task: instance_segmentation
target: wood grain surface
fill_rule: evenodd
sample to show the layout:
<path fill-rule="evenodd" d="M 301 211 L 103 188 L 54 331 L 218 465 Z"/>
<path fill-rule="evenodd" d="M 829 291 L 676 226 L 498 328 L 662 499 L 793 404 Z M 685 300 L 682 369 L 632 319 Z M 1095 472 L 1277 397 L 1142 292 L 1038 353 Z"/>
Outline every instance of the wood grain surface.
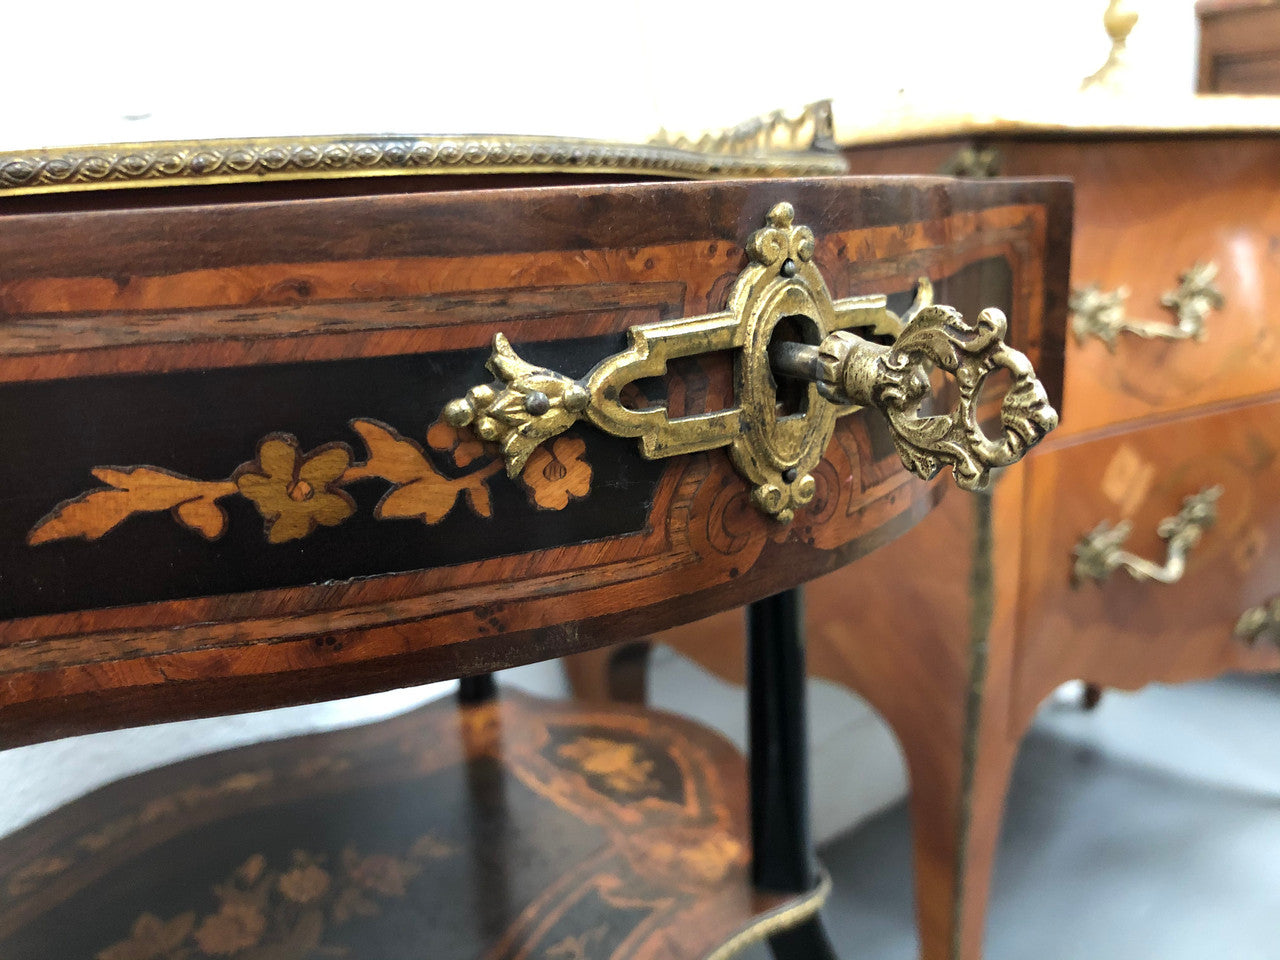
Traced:
<path fill-rule="evenodd" d="M 1136 688 L 1150 682 L 1173 682 L 1205 678 L 1231 671 L 1280 669 L 1280 649 L 1266 644 L 1248 646 L 1232 634 L 1241 613 L 1280 594 L 1280 393 L 1267 399 L 1191 418 L 1172 419 L 1137 432 L 1053 451 L 1030 462 L 1027 519 L 1037 532 L 1024 552 L 1022 580 L 1023 619 L 1020 628 L 1011 724 L 1024 729 L 1041 700 L 1059 683 L 1079 677 L 1109 687 Z M 1100 521 L 1128 521 L 1134 525 L 1124 549 L 1158 563 L 1164 561 L 1168 546 L 1156 533 L 1161 520 L 1177 514 L 1185 497 L 1216 485 L 1224 489 L 1217 505 L 1217 521 L 1191 550 L 1185 575 L 1178 583 L 1139 582 L 1118 569 L 1104 583 L 1072 581 L 1073 547 Z"/>
<path fill-rule="evenodd" d="M 1280 388 L 1280 333 L 1274 305 L 1280 301 L 1280 259 L 1275 240 L 1280 233 L 1280 138 L 1272 136 L 1193 137 L 1172 135 L 1129 139 L 994 139 L 981 143 L 999 152 L 1002 176 L 1071 176 L 1075 183 L 1076 208 L 1071 271 L 1073 289 L 1095 284 L 1105 291 L 1128 287 L 1127 316 L 1138 319 L 1172 323 L 1172 315 L 1159 304 L 1164 294 L 1177 288 L 1179 275 L 1198 262 L 1215 262 L 1225 306 L 1209 313 L 1203 342 L 1148 340 L 1120 333 L 1113 353 L 1096 337 L 1068 339 L 1066 368 L 1069 372 L 1060 428 L 1047 443 L 1062 443 L 1070 436 L 1139 422 L 1145 417 L 1246 398 Z M 922 173 L 940 169 L 966 140 L 850 150 L 850 163 L 855 172 L 873 174 Z"/>
<path fill-rule="evenodd" d="M 990 496 L 951 496 L 915 529 L 874 554 L 805 587 L 809 674 L 833 681 L 864 696 L 891 727 L 902 749 L 909 777 L 915 899 L 922 958 L 981 957 L 985 906 L 1007 782 L 1021 732 L 1010 732 L 1009 712 L 1016 633 L 1015 612 L 1022 541 L 1022 470 L 1007 470 Z M 718 675 L 743 682 L 741 616 L 725 615 L 661 633 L 659 638 Z"/>
<path fill-rule="evenodd" d="M 1272 95 L 1280 93 L 1280 7 L 1271 0 L 1200 0 L 1196 5 L 1199 33 L 1197 92 L 1204 94 Z"/>
<path fill-rule="evenodd" d="M 459 707 L 451 698 L 378 724 L 231 750 L 153 771 L 107 786 L 0 841 L 0 952 L 12 960 L 89 957 L 113 960 L 229 955 L 287 960 L 327 956 L 421 957 L 426 942 L 432 957 L 651 960 L 708 956 L 734 937 L 761 938 L 760 922 L 786 927 L 814 914 L 822 900 L 821 890 L 791 896 L 756 892 L 751 885 L 744 762 L 728 741 L 684 719 L 656 712 L 603 707 L 583 709 L 505 692 L 498 701 Z"/>
<path fill-rule="evenodd" d="M 0 624 L 0 742 L 13 743 L 126 724 L 269 706 L 475 673 L 581 650 L 764 596 L 835 568 L 892 540 L 929 512 L 943 488 L 905 477 L 878 416 L 845 416 L 819 473 L 816 503 L 784 527 L 752 510 L 743 485 L 721 452 L 646 464 L 636 446 L 582 434 L 594 480 L 584 489 L 582 468 L 543 463 L 557 483 L 575 476 L 575 491 L 521 490 L 499 474 L 450 501 L 448 538 L 465 558 L 423 537 L 439 506 L 382 518 L 372 501 L 407 484 L 383 473 L 368 502 L 342 486 L 331 444 L 347 444 L 350 470 L 376 456 L 360 423 L 385 426 L 383 446 L 456 480 L 484 467 L 483 457 L 461 465 L 450 442 L 431 443 L 430 431 L 460 378 L 484 383 L 483 349 L 499 330 L 521 348 L 591 366 L 582 344 L 618 342 L 635 323 L 718 310 L 745 258 L 742 245 L 774 204 L 786 199 L 818 236 L 816 260 L 834 297 L 876 292 L 905 296 L 918 275 L 933 277 L 940 300 L 959 289 L 1007 288 L 1013 344 L 1031 355 L 1052 397 L 1059 396 L 1070 189 L 1059 183 L 828 180 L 390 194 L 249 202 L 232 192 L 224 202 L 91 209 L 18 207 L 0 216 L 0 413 L 24 427 L 0 510 L 9 523 L 10 574 L 46 555 L 47 579 L 23 588 L 14 616 Z M 214 487 L 205 501 L 86 518 L 69 506 L 137 484 L 165 487 L 164 470 Z M 725 358 L 670 371 L 664 388 L 671 406 L 690 413 L 728 403 Z M 67 576 L 92 580 L 96 563 L 102 578 L 139 581 L 77 604 Z M 355 530 L 373 559 L 357 572 L 342 538 Z M 212 497 L 230 480 L 244 496 L 225 501 Z M 617 526 L 619 511 L 640 505 L 642 519 Z M 378 544 L 409 540 L 398 559 Z M 328 503 L 324 512 L 299 511 L 296 503 Z M 123 410 L 132 390 L 150 397 Z M 254 498 L 241 481 L 257 475 Z"/>

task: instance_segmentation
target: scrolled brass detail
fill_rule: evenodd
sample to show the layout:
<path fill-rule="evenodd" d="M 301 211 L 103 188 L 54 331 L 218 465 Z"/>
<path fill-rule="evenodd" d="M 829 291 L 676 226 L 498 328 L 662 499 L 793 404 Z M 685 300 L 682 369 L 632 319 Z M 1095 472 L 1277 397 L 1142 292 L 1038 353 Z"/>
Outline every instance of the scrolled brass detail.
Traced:
<path fill-rule="evenodd" d="M 1266 642 L 1280 649 L 1280 595 L 1265 603 L 1250 608 L 1241 615 L 1234 629 L 1234 637 L 1252 647 L 1261 642 Z"/>
<path fill-rule="evenodd" d="M 1161 305 L 1173 313 L 1176 321 L 1172 324 L 1146 320 L 1130 320 L 1126 315 L 1126 302 L 1130 290 L 1123 286 L 1113 291 L 1103 291 L 1095 284 L 1072 291 L 1069 307 L 1073 315 L 1072 328 L 1078 342 L 1083 343 L 1091 334 L 1101 339 L 1110 351 L 1114 352 L 1116 336 L 1126 332 L 1145 339 L 1189 340 L 1202 341 L 1205 337 L 1205 322 L 1211 309 L 1222 309 L 1226 300 L 1214 282 L 1219 271 L 1215 263 L 1198 263 L 1180 275 L 1178 287 L 1162 295 Z"/>
<path fill-rule="evenodd" d="M 831 99 L 824 99 L 805 106 L 797 116 L 791 117 L 782 110 L 748 120 L 725 130 L 703 133 L 695 139 L 681 134 L 674 135 L 662 128 L 651 140 L 651 144 L 702 153 L 729 155 L 754 155 L 813 151 L 837 152 Z"/>
<path fill-rule="evenodd" d="M 962 178 L 992 178 L 1000 175 L 1003 165 L 1003 157 L 997 148 L 990 146 L 967 145 L 958 149 L 938 170 L 940 175 Z"/>
<path fill-rule="evenodd" d="M 992 469 L 1016 462 L 1058 422 L 1027 358 L 1003 342 L 1007 324 L 1000 310 L 985 310 L 972 325 L 951 308 L 932 304 L 932 287 L 923 280 L 916 302 L 901 319 L 888 310 L 885 296 L 871 295 L 833 301 L 814 261 L 816 241 L 810 228 L 795 224 L 793 206 L 782 202 L 769 211 L 767 226 L 753 233 L 746 246 L 748 259 L 721 313 L 638 325 L 629 329 L 630 348 L 601 361 L 579 381 L 520 359 L 504 335 L 498 334 L 487 366 L 496 381 L 474 387 L 445 408 L 446 420 L 499 444 L 511 476 L 518 476 L 533 448 L 584 419 L 613 436 L 639 438 L 643 455 L 651 459 L 727 447 L 738 472 L 753 485 L 752 500 L 761 511 L 785 523 L 815 496 L 813 474 L 834 433 L 836 419 L 862 405 L 876 406 L 887 415 L 895 443 L 906 467 L 926 480 L 951 463 L 958 485 L 970 490 L 986 486 Z M 639 379 L 664 376 L 669 360 L 723 350 L 738 350 L 734 407 L 673 419 L 664 405 L 633 409 L 621 403 L 622 388 Z M 1014 377 L 1001 408 L 1002 435 L 992 441 L 977 423 L 977 398 L 986 376 L 1003 367 Z M 921 417 L 918 412 L 931 393 L 929 372 L 936 364 L 954 375 L 961 395 L 955 412 Z M 808 383 L 797 413 L 779 410 L 777 377 L 792 377 Z M 886 346 L 852 333 L 853 329 L 896 339 Z M 784 318 L 791 324 L 790 339 L 776 335 Z"/>
<path fill-rule="evenodd" d="M 1132 524 L 1126 520 L 1114 525 L 1103 521 L 1081 539 L 1074 549 L 1075 561 L 1073 571 L 1076 583 L 1089 579 L 1103 583 L 1117 568 L 1123 568 L 1136 580 L 1170 584 L 1178 582 L 1184 576 L 1188 553 L 1201 539 L 1205 531 L 1215 523 L 1217 516 L 1217 503 L 1223 491 L 1222 486 L 1212 486 L 1185 498 L 1178 514 L 1163 519 L 1157 528 L 1158 535 L 1167 542 L 1167 554 L 1163 563 L 1159 564 L 1123 550 L 1123 546 L 1132 530 Z"/>
<path fill-rule="evenodd" d="M 819 389 L 831 402 L 873 406 L 883 411 L 890 421 L 894 443 L 904 464 L 916 475 L 930 479 L 945 465 L 952 465 L 956 484 L 970 491 L 987 487 L 991 470 L 1013 464 L 1057 425 L 1058 418 L 1027 357 L 1004 342 L 1008 324 L 1003 312 L 993 307 L 982 311 L 975 322 L 969 322 L 954 308 L 932 304 L 932 287 L 925 283 L 904 329 L 891 346 L 870 343 L 846 331 L 835 332 L 821 344 L 819 367 Z M 980 427 L 978 415 L 979 394 L 987 377 L 1001 368 L 1008 371 L 1013 380 L 1001 403 L 1001 435 L 993 441 Z M 920 417 L 917 412 L 932 390 L 928 372 L 935 366 L 955 376 L 960 400 L 952 413 Z"/>

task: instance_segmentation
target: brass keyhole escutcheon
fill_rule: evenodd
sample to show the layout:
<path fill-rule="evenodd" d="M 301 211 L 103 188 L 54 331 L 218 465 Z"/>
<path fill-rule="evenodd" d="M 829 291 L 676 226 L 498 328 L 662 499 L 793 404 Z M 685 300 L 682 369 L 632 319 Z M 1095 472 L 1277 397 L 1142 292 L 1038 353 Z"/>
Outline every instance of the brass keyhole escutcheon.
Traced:
<path fill-rule="evenodd" d="M 644 457 L 657 458 L 726 447 L 738 472 L 752 485 L 752 499 L 759 509 L 785 523 L 815 496 L 813 473 L 832 438 L 836 419 L 863 405 L 875 406 L 888 416 L 894 441 L 906 467 L 930 479 L 945 464 L 953 465 L 958 484 L 972 490 L 986 485 L 991 469 L 1016 462 L 1058 422 L 1027 358 L 1004 343 L 1006 320 L 999 310 L 985 310 L 972 325 L 950 307 L 934 306 L 927 280 L 907 317 L 897 318 L 881 294 L 833 301 L 814 259 L 817 241 L 809 227 L 795 225 L 792 205 L 780 202 L 746 244 L 748 263 L 737 279 L 723 313 L 632 326 L 629 349 L 601 360 L 581 381 L 523 361 L 502 334 L 497 334 L 488 366 L 496 381 L 475 387 L 446 407 L 445 418 L 455 426 L 471 425 L 480 437 L 499 443 L 510 477 L 518 476 L 534 448 L 584 418 L 609 434 L 639 439 Z M 664 406 L 630 409 L 619 401 L 623 387 L 639 379 L 664 376 L 670 359 L 724 350 L 737 350 L 733 408 L 673 419 Z M 1002 436 L 988 439 L 977 423 L 977 397 L 987 376 L 1004 368 L 1013 380 L 1001 406 Z M 950 414 L 919 416 L 934 365 L 952 374 L 959 387 L 959 403 Z M 896 337 L 891 347 L 862 338 L 853 330 Z"/>
<path fill-rule="evenodd" d="M 816 336 L 817 325 L 811 318 L 802 316 L 788 316 L 780 318 L 773 328 L 768 347 L 772 377 L 775 392 L 776 412 L 779 418 L 803 415 L 808 412 L 810 387 L 809 382 L 784 375 L 773 366 L 772 357 L 781 350 L 820 344 L 820 338 Z"/>
<path fill-rule="evenodd" d="M 777 375 L 771 362 L 771 347 L 780 340 L 815 347 L 841 324 L 813 256 L 817 245 L 809 227 L 794 226 L 791 205 L 782 203 L 769 214 L 769 227 L 754 234 L 747 246 L 749 265 L 740 276 L 728 305 L 742 326 L 742 347 L 737 361 L 736 398 L 742 414 L 743 431 L 728 445 L 737 470 L 753 484 L 752 499 L 759 508 L 785 522 L 814 497 L 817 485 L 812 475 L 834 432 L 838 408 L 822 398 L 817 383 Z M 802 393 L 798 404 L 804 415 L 778 415 L 779 383 L 783 392 Z M 868 307 L 887 314 L 882 297 Z"/>

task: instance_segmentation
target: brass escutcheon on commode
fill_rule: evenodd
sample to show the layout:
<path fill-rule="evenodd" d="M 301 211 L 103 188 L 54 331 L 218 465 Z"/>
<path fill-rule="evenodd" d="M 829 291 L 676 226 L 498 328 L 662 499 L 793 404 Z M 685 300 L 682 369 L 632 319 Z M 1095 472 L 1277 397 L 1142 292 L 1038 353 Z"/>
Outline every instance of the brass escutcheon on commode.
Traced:
<path fill-rule="evenodd" d="M 949 463 L 960 486 L 971 491 L 987 486 L 992 469 L 1013 464 L 1057 425 L 1058 417 L 1026 356 L 1004 343 L 1008 323 L 1000 309 L 987 308 L 970 324 L 954 308 L 932 304 L 932 285 L 922 279 L 915 302 L 901 318 L 889 310 L 883 294 L 833 300 L 814 261 L 815 237 L 808 227 L 794 225 L 793 205 L 781 202 L 768 213 L 767 226 L 753 233 L 746 247 L 748 259 L 722 312 L 630 327 L 630 348 L 603 359 L 580 381 L 520 359 L 503 333 L 496 334 L 488 366 L 496 381 L 475 387 L 445 407 L 445 419 L 499 445 L 510 477 L 518 477 L 534 448 L 584 418 L 608 434 L 639 439 L 644 457 L 652 459 L 727 447 L 737 471 L 752 485 L 752 501 L 765 513 L 785 523 L 816 494 L 813 472 L 832 438 L 837 418 L 864 406 L 874 406 L 887 416 L 895 445 L 907 469 L 927 480 Z M 672 419 L 664 405 L 632 410 L 621 402 L 622 388 L 638 379 L 664 376 L 670 359 L 726 350 L 736 350 L 735 407 Z M 1012 376 L 1000 408 L 1001 433 L 990 439 L 978 424 L 978 396 L 987 377 L 1001 368 Z M 931 398 L 930 372 L 935 366 L 953 375 L 960 399 L 949 413 L 920 416 L 920 405 Z M 807 395 L 794 413 L 779 412 L 778 378 L 807 382 Z M 775 332 L 784 319 L 800 339 L 776 339 Z M 858 335 L 854 330 L 895 339 L 889 346 Z"/>

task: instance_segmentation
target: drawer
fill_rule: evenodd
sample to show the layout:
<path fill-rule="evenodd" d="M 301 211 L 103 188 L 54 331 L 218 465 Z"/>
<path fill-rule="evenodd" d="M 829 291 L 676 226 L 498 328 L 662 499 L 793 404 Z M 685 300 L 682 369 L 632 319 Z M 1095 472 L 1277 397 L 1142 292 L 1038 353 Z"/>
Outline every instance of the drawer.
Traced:
<path fill-rule="evenodd" d="M 1006 173 L 1047 172 L 1073 176 L 1077 185 L 1076 233 L 1073 245 L 1072 280 L 1074 311 L 1067 360 L 1068 379 L 1060 438 L 1105 426 L 1280 390 L 1280 255 L 1274 238 L 1280 235 L 1280 137 L 1266 137 L 1168 138 L 1076 144 L 1014 143 L 1007 151 Z M 1109 344 L 1091 325 L 1110 318 L 1168 334 L 1180 321 L 1193 330 L 1203 313 L 1201 335 L 1178 340 L 1116 331 Z M 1098 293 L 1089 309 L 1083 309 L 1082 291 L 1094 286 Z M 1192 270 L 1198 264 L 1213 265 L 1212 276 Z"/>
<path fill-rule="evenodd" d="M 1017 716 L 1027 717 L 1057 683 L 1076 678 L 1123 688 L 1213 676 L 1224 671 L 1280 669 L 1280 647 L 1264 636 L 1252 643 L 1235 634 L 1242 614 L 1280 595 L 1280 396 L 1273 394 L 1265 401 L 1208 415 L 1177 419 L 1130 434 L 1046 451 L 1029 463 L 1027 517 L 1038 533 L 1025 539 L 1021 622 L 1015 678 Z M 1167 559 L 1169 544 L 1156 532 L 1164 519 L 1178 514 L 1188 496 L 1219 487 L 1215 520 L 1188 551 L 1184 574 L 1173 584 L 1133 578 L 1122 565 L 1100 580 L 1075 570 L 1077 546 L 1103 522 L 1132 524 L 1121 548 L 1159 565 Z"/>
<path fill-rule="evenodd" d="M 959 151 L 976 149 L 994 158 L 1002 176 L 1069 176 L 1075 184 L 1074 238 L 1072 245 L 1071 286 L 1075 293 L 1096 286 L 1095 310 L 1081 310 L 1071 320 L 1082 332 L 1068 336 L 1067 377 L 1062 422 L 1055 441 L 1108 426 L 1280 389 L 1280 256 L 1274 238 L 1280 235 L 1280 135 L 1156 133 L 1137 138 L 1083 132 L 1074 136 L 995 136 L 976 141 L 939 140 L 850 149 L 846 154 L 855 173 L 920 174 L 950 169 Z M 1151 328 L 1168 330 L 1178 322 L 1176 309 L 1162 305 L 1168 295 L 1177 300 L 1181 277 L 1198 264 L 1213 264 L 1217 270 L 1210 283 L 1222 296 L 1221 305 L 1209 294 L 1201 339 L 1171 340 L 1117 331 L 1109 343 L 1091 331 L 1090 313 L 1103 319 L 1146 322 Z M 1184 311 L 1198 305 L 1188 289 L 1181 298 Z"/>
<path fill-rule="evenodd" d="M 1014 317 L 1012 339 L 1039 364 L 1052 397 L 1059 393 L 1069 189 L 1065 184 L 898 182 L 833 180 L 503 189 L 187 205 L 152 198 L 149 206 L 0 215 L 0 413 L 11 453 L 0 465 L 0 736 L 18 738 L 230 709 L 244 709 L 473 673 L 571 652 L 699 616 L 784 589 L 878 547 L 927 514 L 951 479 L 923 482 L 905 473 L 882 415 L 831 406 L 815 392 L 756 403 L 795 437 L 808 409 L 829 411 L 832 429 L 813 450 L 808 504 L 769 515 L 763 482 L 743 478 L 764 463 L 741 420 L 735 368 L 748 347 L 697 327 L 694 347 L 591 394 L 590 421 L 574 422 L 565 390 L 610 356 L 646 360 L 673 320 L 723 312 L 744 270 L 791 305 L 816 271 L 834 299 L 882 293 L 897 312 L 908 307 L 919 275 L 968 316 L 995 305 Z M 483 441 L 473 388 L 487 389 L 495 410 L 517 379 L 522 400 L 509 429 Z M 814 238 L 773 225 L 800 263 L 747 243 L 784 202 Z M 783 492 L 806 481 L 777 467 Z"/>

